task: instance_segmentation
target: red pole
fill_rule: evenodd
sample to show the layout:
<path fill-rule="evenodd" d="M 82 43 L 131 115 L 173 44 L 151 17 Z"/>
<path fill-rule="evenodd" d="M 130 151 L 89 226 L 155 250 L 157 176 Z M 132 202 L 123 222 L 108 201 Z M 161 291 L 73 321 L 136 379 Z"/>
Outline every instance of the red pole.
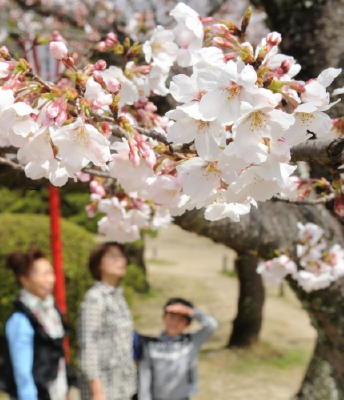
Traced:
<path fill-rule="evenodd" d="M 62 249 L 61 237 L 60 224 L 60 201 L 59 192 L 58 188 L 51 185 L 49 187 L 50 222 L 51 232 L 51 249 L 54 269 L 55 271 L 56 282 L 55 283 L 55 297 L 56 303 L 62 313 L 65 314 L 67 310 L 66 303 L 65 283 L 64 276 L 63 268 Z"/>
<path fill-rule="evenodd" d="M 49 184 L 49 198 L 50 220 L 51 244 L 51 249 L 54 269 L 55 271 L 55 288 L 54 292 L 56 303 L 60 311 L 65 315 L 67 311 L 65 283 L 63 267 L 62 246 L 60 224 L 60 200 L 59 189 Z M 64 342 L 66 359 L 69 360 L 69 343 L 66 337 Z"/>

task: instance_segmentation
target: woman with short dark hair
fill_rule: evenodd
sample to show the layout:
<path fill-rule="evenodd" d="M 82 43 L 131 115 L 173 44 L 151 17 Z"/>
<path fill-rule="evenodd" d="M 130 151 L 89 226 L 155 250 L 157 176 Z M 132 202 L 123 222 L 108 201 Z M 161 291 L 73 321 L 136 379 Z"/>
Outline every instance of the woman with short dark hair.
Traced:
<path fill-rule="evenodd" d="M 95 282 L 86 294 L 80 308 L 78 330 L 80 350 L 80 364 L 82 372 L 82 400 L 130 400 L 136 391 L 136 374 L 132 356 L 132 341 L 133 323 L 131 315 L 119 284 L 126 272 L 127 258 L 124 252 L 124 246 L 115 242 L 109 242 L 98 245 L 92 252 L 89 261 L 89 268 Z"/>
<path fill-rule="evenodd" d="M 6 323 L 5 328 L 7 359 L 6 382 L 10 395 L 20 400 L 65 400 L 68 391 L 67 386 L 66 369 L 64 356 L 63 343 L 65 332 L 60 312 L 56 308 L 52 294 L 55 282 L 54 269 L 40 249 L 32 249 L 24 253 L 16 252 L 9 255 L 7 259 L 7 265 L 14 273 L 21 288 L 18 299 L 14 303 L 14 310 Z"/>

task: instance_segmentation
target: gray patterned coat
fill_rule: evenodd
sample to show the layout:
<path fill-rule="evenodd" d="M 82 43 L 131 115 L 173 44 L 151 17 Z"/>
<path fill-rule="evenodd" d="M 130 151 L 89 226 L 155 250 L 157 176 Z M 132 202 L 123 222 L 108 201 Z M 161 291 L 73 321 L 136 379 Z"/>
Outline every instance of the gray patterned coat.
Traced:
<path fill-rule="evenodd" d="M 82 399 L 87 400 L 91 399 L 87 381 L 98 379 L 102 382 L 106 400 L 129 400 L 136 391 L 136 375 L 135 368 L 132 358 L 132 341 L 133 323 L 131 315 L 123 295 L 123 290 L 119 287 L 115 288 L 102 282 L 97 281 L 87 292 L 80 307 L 78 328 L 80 365 L 82 372 Z"/>

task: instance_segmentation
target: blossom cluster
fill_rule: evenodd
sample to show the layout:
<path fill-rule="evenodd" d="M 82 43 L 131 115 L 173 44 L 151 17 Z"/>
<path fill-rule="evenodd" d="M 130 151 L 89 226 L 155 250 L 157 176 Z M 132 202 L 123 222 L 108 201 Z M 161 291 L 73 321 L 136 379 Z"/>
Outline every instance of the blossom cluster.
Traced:
<path fill-rule="evenodd" d="M 327 88 L 340 73 L 340 69 L 330 68 L 322 72 L 317 78 L 304 82 L 294 78 L 301 68 L 292 57 L 279 53 L 280 35 L 275 32 L 268 34 L 255 48 L 244 39 L 249 16 L 247 12 L 241 27 L 211 18 L 201 18 L 191 7 L 179 2 L 170 13 L 175 24 L 167 29 L 158 25 L 142 46 L 127 39 L 122 43 L 112 31 L 97 46 L 98 51 L 108 52 L 121 57 L 121 66 L 109 65 L 102 59 L 80 67 L 77 53 L 70 51 L 63 37 L 56 32 L 51 33 L 49 50 L 63 76 L 56 76 L 53 82 L 37 77 L 24 59 L 14 60 L 3 46 L 0 53 L 0 147 L 14 146 L 17 150 L 17 158 L 30 179 L 48 178 L 53 185 L 62 186 L 70 179 L 78 179 L 79 173 L 90 167 L 116 181 L 118 193 L 105 192 L 91 199 L 93 209 L 97 208 L 106 214 L 100 225 L 100 231 L 121 241 L 135 240 L 140 229 L 163 224 L 174 216 L 193 208 L 205 208 L 205 217 L 211 221 L 228 217 L 236 221 L 260 201 L 268 200 L 277 193 L 287 195 L 296 187 L 293 175 L 296 167 L 290 164 L 290 148 L 307 140 L 311 131 L 319 137 L 332 137 L 336 130 L 326 111 L 333 106 Z M 163 116 L 159 115 L 155 96 L 171 96 L 178 105 Z M 122 227 L 123 235 L 114 233 L 118 226 Z M 341 94 L 344 90 L 340 89 L 333 94 Z"/>
<path fill-rule="evenodd" d="M 277 257 L 260 263 L 257 269 L 258 273 L 262 274 L 264 280 L 268 283 L 276 285 L 281 283 L 284 278 L 289 276 L 293 279 L 307 292 L 327 288 L 332 283 L 344 275 L 344 249 L 338 244 L 329 247 L 324 236 L 324 232 L 318 225 L 311 223 L 302 224 L 298 222 L 298 237 L 296 245 L 296 260 L 294 261 L 284 253 Z"/>

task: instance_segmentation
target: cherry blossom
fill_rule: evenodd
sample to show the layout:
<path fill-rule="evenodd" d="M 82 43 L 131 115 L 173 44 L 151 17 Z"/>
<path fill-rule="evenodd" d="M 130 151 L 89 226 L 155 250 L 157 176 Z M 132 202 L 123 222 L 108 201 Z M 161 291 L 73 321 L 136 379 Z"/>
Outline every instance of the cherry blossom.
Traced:
<path fill-rule="evenodd" d="M 0 62 L 0 79 L 4 79 L 7 78 L 10 73 L 10 64 L 7 62 Z"/>
<path fill-rule="evenodd" d="M 226 65 L 225 63 L 222 68 L 213 68 L 202 72 L 202 88 L 206 91 L 205 95 L 201 98 L 200 105 L 200 111 L 205 118 L 218 118 L 222 123 L 230 124 L 237 120 L 242 115 L 241 102 L 250 100 L 246 97 L 250 95 L 250 89 L 254 89 L 257 78 L 256 72 L 252 66 L 248 65 L 239 64 L 233 61 L 229 61 Z"/>
<path fill-rule="evenodd" d="M 68 50 L 65 44 L 61 41 L 52 41 L 54 42 L 50 42 L 50 49 L 52 56 L 58 60 L 61 60 L 67 57 L 68 53 Z"/>
<path fill-rule="evenodd" d="M 265 282 L 269 284 L 276 285 L 280 284 L 283 279 L 288 275 L 294 275 L 297 270 L 296 264 L 289 258 L 285 255 L 280 256 L 264 262 L 259 263 L 257 268 L 257 272 L 262 275 Z"/>
<path fill-rule="evenodd" d="M 75 174 L 91 162 L 95 165 L 104 168 L 107 162 L 110 161 L 110 155 L 109 142 L 93 125 L 85 124 L 81 119 L 77 119 L 76 121 L 55 130 L 52 135 L 52 141 L 58 150 L 58 156 L 70 174 Z"/>
<path fill-rule="evenodd" d="M 155 64 L 163 68 L 169 67 L 173 64 L 176 59 L 177 55 L 178 47 L 174 41 L 174 33 L 170 30 L 166 29 L 161 26 L 157 26 L 153 32 L 150 40 L 145 42 L 143 46 L 143 49 L 145 56 L 146 61 L 149 62 L 153 60 Z"/>
<path fill-rule="evenodd" d="M 193 56 L 195 51 L 199 50 L 202 46 L 203 38 L 203 27 L 198 14 L 190 7 L 180 2 L 171 10 L 170 15 L 177 21 L 177 26 L 174 28 L 175 40 L 179 47 L 177 61 L 180 66 L 185 67 L 192 65 L 194 60 Z"/>
<path fill-rule="evenodd" d="M 329 249 L 324 236 L 324 231 L 318 225 L 311 223 L 302 224 L 298 222 L 298 237 L 296 245 L 296 258 L 295 262 L 285 255 L 266 261 L 260 263 L 257 270 L 268 283 L 279 284 L 283 278 L 289 275 L 307 292 L 318 290 L 326 288 L 333 282 L 344 275 L 344 249 L 336 243 Z"/>
<path fill-rule="evenodd" d="M 119 108 L 127 104 L 132 104 L 139 99 L 139 94 L 137 89 L 133 82 L 126 78 L 123 72 L 119 67 L 111 66 L 104 71 L 101 71 L 100 74 L 104 81 L 109 91 L 114 91 L 117 93 L 119 87 L 119 93 L 120 97 L 119 104 Z"/>
<path fill-rule="evenodd" d="M 36 131 L 38 127 L 34 120 L 33 120 L 30 115 L 37 112 L 29 105 L 23 102 L 16 102 L 12 91 L 0 89 L 0 124 L 1 128 L 0 139 L 0 145 L 5 146 L 9 144 L 13 145 L 17 147 L 24 144 L 28 136 L 32 133 Z"/>

